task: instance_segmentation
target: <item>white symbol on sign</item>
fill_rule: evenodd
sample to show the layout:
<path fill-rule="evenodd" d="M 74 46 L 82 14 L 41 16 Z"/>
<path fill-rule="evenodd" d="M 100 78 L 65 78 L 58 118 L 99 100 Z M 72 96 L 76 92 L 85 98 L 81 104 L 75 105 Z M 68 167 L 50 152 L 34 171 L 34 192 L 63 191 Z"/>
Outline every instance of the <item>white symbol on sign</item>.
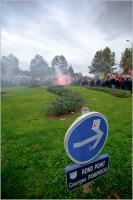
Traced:
<path fill-rule="evenodd" d="M 98 129 L 99 128 L 101 119 L 98 119 L 93 121 L 92 129 Z"/>
<path fill-rule="evenodd" d="M 71 180 L 72 178 L 72 180 L 75 179 L 77 176 L 77 171 L 75 171 L 69 174 Z"/>
<path fill-rule="evenodd" d="M 96 120 L 94 120 L 93 123 L 92 127 L 93 131 L 97 133 L 97 134 L 80 142 L 75 143 L 73 144 L 73 148 L 76 148 L 81 147 L 95 140 L 96 140 L 94 144 L 91 149 L 93 149 L 97 146 L 101 139 L 104 133 L 99 129 L 100 123 L 100 119 Z"/>

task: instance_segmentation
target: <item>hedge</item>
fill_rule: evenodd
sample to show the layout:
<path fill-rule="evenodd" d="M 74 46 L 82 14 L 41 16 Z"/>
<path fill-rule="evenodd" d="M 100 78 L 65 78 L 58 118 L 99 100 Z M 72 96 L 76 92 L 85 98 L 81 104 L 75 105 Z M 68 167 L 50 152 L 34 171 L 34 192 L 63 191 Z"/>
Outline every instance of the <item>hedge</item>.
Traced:
<path fill-rule="evenodd" d="M 131 95 L 130 91 L 124 90 L 113 88 L 99 87 L 87 87 L 88 89 L 95 90 L 107 93 L 113 96 L 115 96 L 121 98 L 127 98 L 131 96 Z"/>
<path fill-rule="evenodd" d="M 73 112 L 79 109 L 80 107 L 81 109 L 81 106 L 83 102 L 83 101 L 80 95 L 79 94 L 79 93 L 71 91 L 67 89 L 62 86 L 50 86 L 49 88 L 48 86 L 48 91 L 53 93 L 60 96 L 57 98 L 56 99 L 49 108 L 48 111 L 48 113 L 52 113 L 58 115 L 69 114 L 67 113 Z"/>

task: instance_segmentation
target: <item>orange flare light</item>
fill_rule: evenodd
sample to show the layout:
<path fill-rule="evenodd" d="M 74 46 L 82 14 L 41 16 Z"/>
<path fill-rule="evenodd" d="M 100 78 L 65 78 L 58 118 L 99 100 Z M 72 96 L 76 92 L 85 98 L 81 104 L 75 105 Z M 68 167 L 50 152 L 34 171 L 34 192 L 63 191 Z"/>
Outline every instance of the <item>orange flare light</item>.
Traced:
<path fill-rule="evenodd" d="M 69 85 L 70 83 L 70 77 L 67 75 L 61 75 L 59 76 L 58 76 L 57 80 L 57 84 L 60 85 L 64 86 L 65 85 Z"/>

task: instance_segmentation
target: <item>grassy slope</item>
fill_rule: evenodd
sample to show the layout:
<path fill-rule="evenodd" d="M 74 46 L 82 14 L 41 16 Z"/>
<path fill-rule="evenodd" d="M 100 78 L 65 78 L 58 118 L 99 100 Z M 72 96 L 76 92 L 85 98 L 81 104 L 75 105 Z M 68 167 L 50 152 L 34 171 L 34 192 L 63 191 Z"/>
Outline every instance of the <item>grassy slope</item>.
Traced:
<path fill-rule="evenodd" d="M 117 97 L 124 98 L 130 97 L 131 96 L 131 92 L 127 90 L 118 89 L 114 88 L 100 87 L 87 87 L 88 89 L 95 90 L 107 93 Z"/>
<path fill-rule="evenodd" d="M 121 198 L 131 198 L 131 180 L 132 182 L 131 170 L 131 98 L 117 98 L 105 93 L 78 87 L 71 87 L 72 90 L 79 92 L 85 101 L 86 106 L 88 106 L 91 111 L 97 111 L 103 113 L 108 119 L 110 127 L 109 130 L 109 136 L 103 151 L 109 153 L 111 159 L 110 162 L 110 169 L 107 175 L 93 183 L 93 187 L 94 193 L 84 195 L 81 187 L 72 192 L 67 192 L 65 182 L 64 170 L 66 166 L 71 165 L 72 163 L 67 156 L 64 150 L 64 146 L 63 142 L 65 133 L 67 129 L 80 113 L 78 113 L 65 121 L 50 120 L 46 118 L 44 114 L 51 103 L 56 97 L 56 96 L 51 93 L 47 92 L 45 88 L 29 88 L 7 89 L 7 94 L 2 97 L 2 197 L 5 198 L 72 198 L 104 198 L 106 195 L 112 188 L 117 190 Z"/>

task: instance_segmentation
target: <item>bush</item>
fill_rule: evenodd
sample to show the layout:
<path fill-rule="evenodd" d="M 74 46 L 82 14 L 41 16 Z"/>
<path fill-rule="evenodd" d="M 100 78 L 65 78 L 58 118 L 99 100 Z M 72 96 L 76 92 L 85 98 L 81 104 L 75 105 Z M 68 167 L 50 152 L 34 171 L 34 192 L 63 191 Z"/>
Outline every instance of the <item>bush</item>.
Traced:
<path fill-rule="evenodd" d="M 53 103 L 48 110 L 49 113 L 51 113 L 59 115 L 67 114 L 74 111 L 78 110 L 81 106 L 83 102 L 82 98 L 81 97 L 78 93 L 70 91 L 71 90 L 66 89 L 62 86 L 51 86 L 53 87 L 48 87 L 48 91 L 49 91 L 60 96 L 60 97 L 57 98 Z"/>
<path fill-rule="evenodd" d="M 130 92 L 125 90 L 118 89 L 114 88 L 115 89 L 111 88 L 99 87 L 89 87 L 89 89 L 100 91 L 107 93 L 109 93 L 111 95 L 122 98 L 126 98 L 131 96 Z"/>

